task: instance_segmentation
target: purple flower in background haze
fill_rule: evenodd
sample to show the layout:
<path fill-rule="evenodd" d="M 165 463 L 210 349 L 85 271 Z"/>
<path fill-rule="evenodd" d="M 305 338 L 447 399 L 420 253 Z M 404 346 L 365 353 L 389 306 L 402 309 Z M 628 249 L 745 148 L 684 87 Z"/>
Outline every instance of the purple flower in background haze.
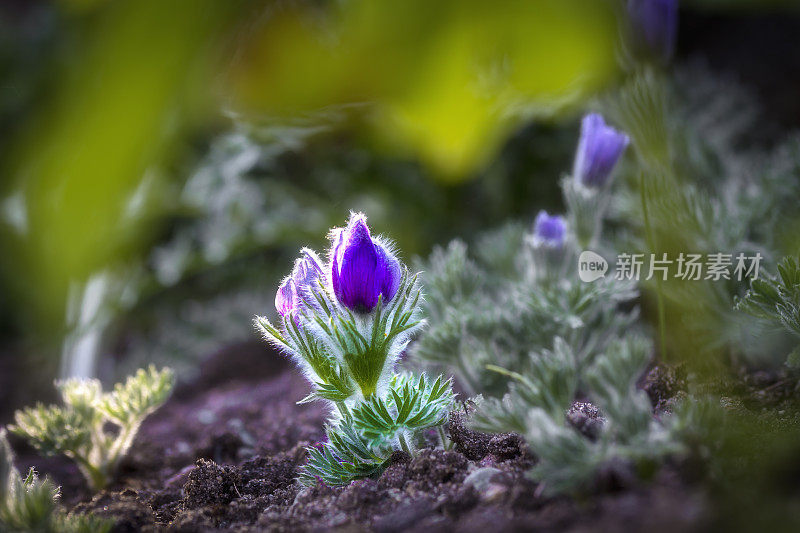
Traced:
<path fill-rule="evenodd" d="M 601 187 L 607 183 L 616 164 L 625 149 L 630 142 L 628 136 L 607 125 L 601 115 L 592 113 L 585 116 L 582 121 L 580 138 L 575 157 L 573 176 L 582 185 L 588 187 Z"/>
<path fill-rule="evenodd" d="M 628 11 L 632 26 L 634 38 L 638 43 L 645 46 L 656 56 L 666 61 L 672 57 L 674 51 L 677 31 L 678 17 L 678 0 L 628 0 Z"/>
<path fill-rule="evenodd" d="M 562 216 L 556 215 L 550 216 L 546 211 L 541 210 L 535 219 L 533 241 L 535 247 L 544 246 L 554 248 L 559 248 L 563 246 L 566 234 L 566 221 Z"/>
<path fill-rule="evenodd" d="M 352 214 L 347 227 L 336 231 L 333 235 L 333 247 L 331 257 L 331 280 L 334 293 L 341 304 L 350 309 L 359 312 L 369 312 L 377 305 L 379 296 L 382 295 L 383 304 L 389 302 L 394 296 L 399 286 L 401 275 L 401 267 L 399 261 L 379 242 L 372 239 L 364 214 Z"/>

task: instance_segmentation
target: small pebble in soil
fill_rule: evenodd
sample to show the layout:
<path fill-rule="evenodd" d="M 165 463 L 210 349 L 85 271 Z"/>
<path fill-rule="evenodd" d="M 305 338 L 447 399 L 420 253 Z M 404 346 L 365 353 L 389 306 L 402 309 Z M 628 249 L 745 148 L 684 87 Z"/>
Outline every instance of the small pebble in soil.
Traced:
<path fill-rule="evenodd" d="M 606 420 L 598 408 L 593 403 L 576 401 L 572 405 L 567 413 L 567 422 L 581 433 L 592 441 L 596 441 Z"/>
<path fill-rule="evenodd" d="M 647 393 L 652 405 L 657 412 L 663 411 L 667 404 L 666 402 L 680 392 L 687 392 L 687 380 L 686 369 L 682 365 L 676 366 L 671 366 L 661 363 L 659 363 L 650 370 L 642 381 L 641 388 Z"/>

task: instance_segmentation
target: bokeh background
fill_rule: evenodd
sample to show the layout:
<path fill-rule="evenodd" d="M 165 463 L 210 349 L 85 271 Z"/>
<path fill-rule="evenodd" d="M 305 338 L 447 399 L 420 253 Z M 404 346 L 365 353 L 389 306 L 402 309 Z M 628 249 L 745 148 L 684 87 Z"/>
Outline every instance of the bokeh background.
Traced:
<path fill-rule="evenodd" d="M 581 112 L 620 80 L 620 5 L 599 0 L 424 1 L 104 0 L 5 0 L 0 6 L 0 416 L 3 423 L 17 407 L 51 397 L 54 377 L 96 375 L 109 382 L 148 362 L 173 365 L 186 378 L 197 372 L 200 359 L 229 345 L 258 356 L 251 318 L 254 313 L 272 313 L 273 289 L 301 245 L 324 249 L 327 228 L 343 223 L 350 209 L 367 212 L 372 227 L 396 240 L 406 259 L 427 255 L 433 246 L 517 219 L 527 223 L 538 209 L 561 210 L 558 180 L 570 167 Z M 747 132 L 748 144 L 768 146 L 800 124 L 800 20 L 794 0 L 688 0 L 682 3 L 676 63 L 710 70 L 753 93 L 760 104 L 756 129 Z"/>

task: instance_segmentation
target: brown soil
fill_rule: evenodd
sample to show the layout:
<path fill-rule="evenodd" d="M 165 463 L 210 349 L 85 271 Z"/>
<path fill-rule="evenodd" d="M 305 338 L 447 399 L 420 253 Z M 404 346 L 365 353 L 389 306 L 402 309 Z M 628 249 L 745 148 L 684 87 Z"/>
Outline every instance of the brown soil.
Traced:
<path fill-rule="evenodd" d="M 347 486 L 302 488 L 295 481 L 298 466 L 306 460 L 304 447 L 323 438 L 324 410 L 319 406 L 295 405 L 308 391 L 301 375 L 274 354 L 263 354 L 279 364 L 248 373 L 246 365 L 240 378 L 214 371 L 204 373 L 200 383 L 181 387 L 165 406 L 146 421 L 114 486 L 91 497 L 74 467 L 65 460 L 36 458 L 21 447 L 20 467 L 32 464 L 63 486 L 64 504 L 75 513 L 90 512 L 116 520 L 115 531 L 352 531 L 639 531 L 689 531 L 703 528 L 706 505 L 699 489 L 692 489 L 671 466 L 662 470 L 648 484 L 638 481 L 627 465 L 612 465 L 599 477 L 595 492 L 583 499 L 548 497 L 524 474 L 534 461 L 524 442 L 514 434 L 486 435 L 465 429 L 461 409 L 453 413 L 447 426 L 454 445 L 450 450 L 424 449 L 414 459 L 399 451 L 379 478 L 359 480 Z M 591 438 L 603 417 L 592 404 L 576 403 L 569 415 L 572 423 Z M 222 352 L 213 359 L 234 359 L 229 352 Z M 219 368 L 218 361 L 207 364 L 204 369 Z"/>

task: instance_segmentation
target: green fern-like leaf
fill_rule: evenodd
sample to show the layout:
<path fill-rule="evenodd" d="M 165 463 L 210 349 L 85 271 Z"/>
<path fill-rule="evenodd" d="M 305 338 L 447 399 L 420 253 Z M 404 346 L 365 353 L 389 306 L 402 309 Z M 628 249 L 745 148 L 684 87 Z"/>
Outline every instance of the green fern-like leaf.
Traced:
<path fill-rule="evenodd" d="M 112 521 L 88 515 L 67 516 L 58 506 L 60 491 L 48 478 L 41 479 L 32 467 L 24 479 L 13 465 L 13 455 L 4 430 L 0 428 L 0 531 L 11 533 L 107 533 L 113 525 Z"/>
<path fill-rule="evenodd" d="M 64 454 L 84 454 L 86 449 L 91 445 L 91 434 L 93 429 L 94 417 L 78 411 L 57 406 L 46 406 L 38 403 L 35 407 L 22 409 L 15 414 L 15 425 L 8 428 L 14 433 L 28 439 L 37 450 L 45 455 Z"/>
<path fill-rule="evenodd" d="M 171 393 L 174 382 L 174 376 L 171 369 L 165 368 L 160 371 L 151 365 L 146 369 L 139 369 L 134 376 L 128 377 L 125 383 L 116 384 L 112 392 L 102 395 L 97 402 L 97 409 L 106 417 L 122 426 L 141 421 L 163 404 Z"/>
<path fill-rule="evenodd" d="M 737 309 L 753 316 L 778 323 L 795 335 L 800 336 L 800 257 L 787 256 L 779 263 L 777 275 L 773 276 L 768 275 L 763 278 L 752 281 L 750 289 L 743 298 L 737 301 L 736 305 Z"/>
<path fill-rule="evenodd" d="M 64 399 L 64 406 L 45 406 L 41 404 L 15 412 L 15 424 L 9 428 L 14 433 L 24 437 L 40 452 L 47 455 L 63 454 L 75 461 L 92 488 L 99 489 L 105 486 L 113 475 L 119 462 L 128 451 L 143 420 L 166 401 L 173 387 L 174 379 L 171 369 L 156 370 L 153 366 L 143 369 L 127 379 L 125 383 L 117 384 L 112 392 L 103 394 L 98 380 L 71 379 L 56 383 Z M 119 426 L 115 432 L 105 430 L 106 422 Z"/>
<path fill-rule="evenodd" d="M 424 373 L 417 378 L 409 375 L 397 376 L 391 386 L 388 394 L 385 399 L 374 396 L 364 401 L 353 409 L 353 423 L 367 438 L 378 442 L 395 439 L 400 432 L 412 432 L 442 424 L 445 420 L 453 401 L 452 385 L 450 381 L 444 381 L 440 375 L 435 381 L 429 379 Z"/>
<path fill-rule="evenodd" d="M 345 485 L 354 480 L 378 474 L 382 471 L 391 453 L 391 448 L 377 448 L 360 435 L 353 427 L 345 423 L 335 428 L 328 428 L 326 432 L 330 441 L 318 447 L 308 447 L 309 460 L 300 470 L 299 479 L 301 483 L 307 486 L 312 486 L 319 480 L 329 485 Z"/>

